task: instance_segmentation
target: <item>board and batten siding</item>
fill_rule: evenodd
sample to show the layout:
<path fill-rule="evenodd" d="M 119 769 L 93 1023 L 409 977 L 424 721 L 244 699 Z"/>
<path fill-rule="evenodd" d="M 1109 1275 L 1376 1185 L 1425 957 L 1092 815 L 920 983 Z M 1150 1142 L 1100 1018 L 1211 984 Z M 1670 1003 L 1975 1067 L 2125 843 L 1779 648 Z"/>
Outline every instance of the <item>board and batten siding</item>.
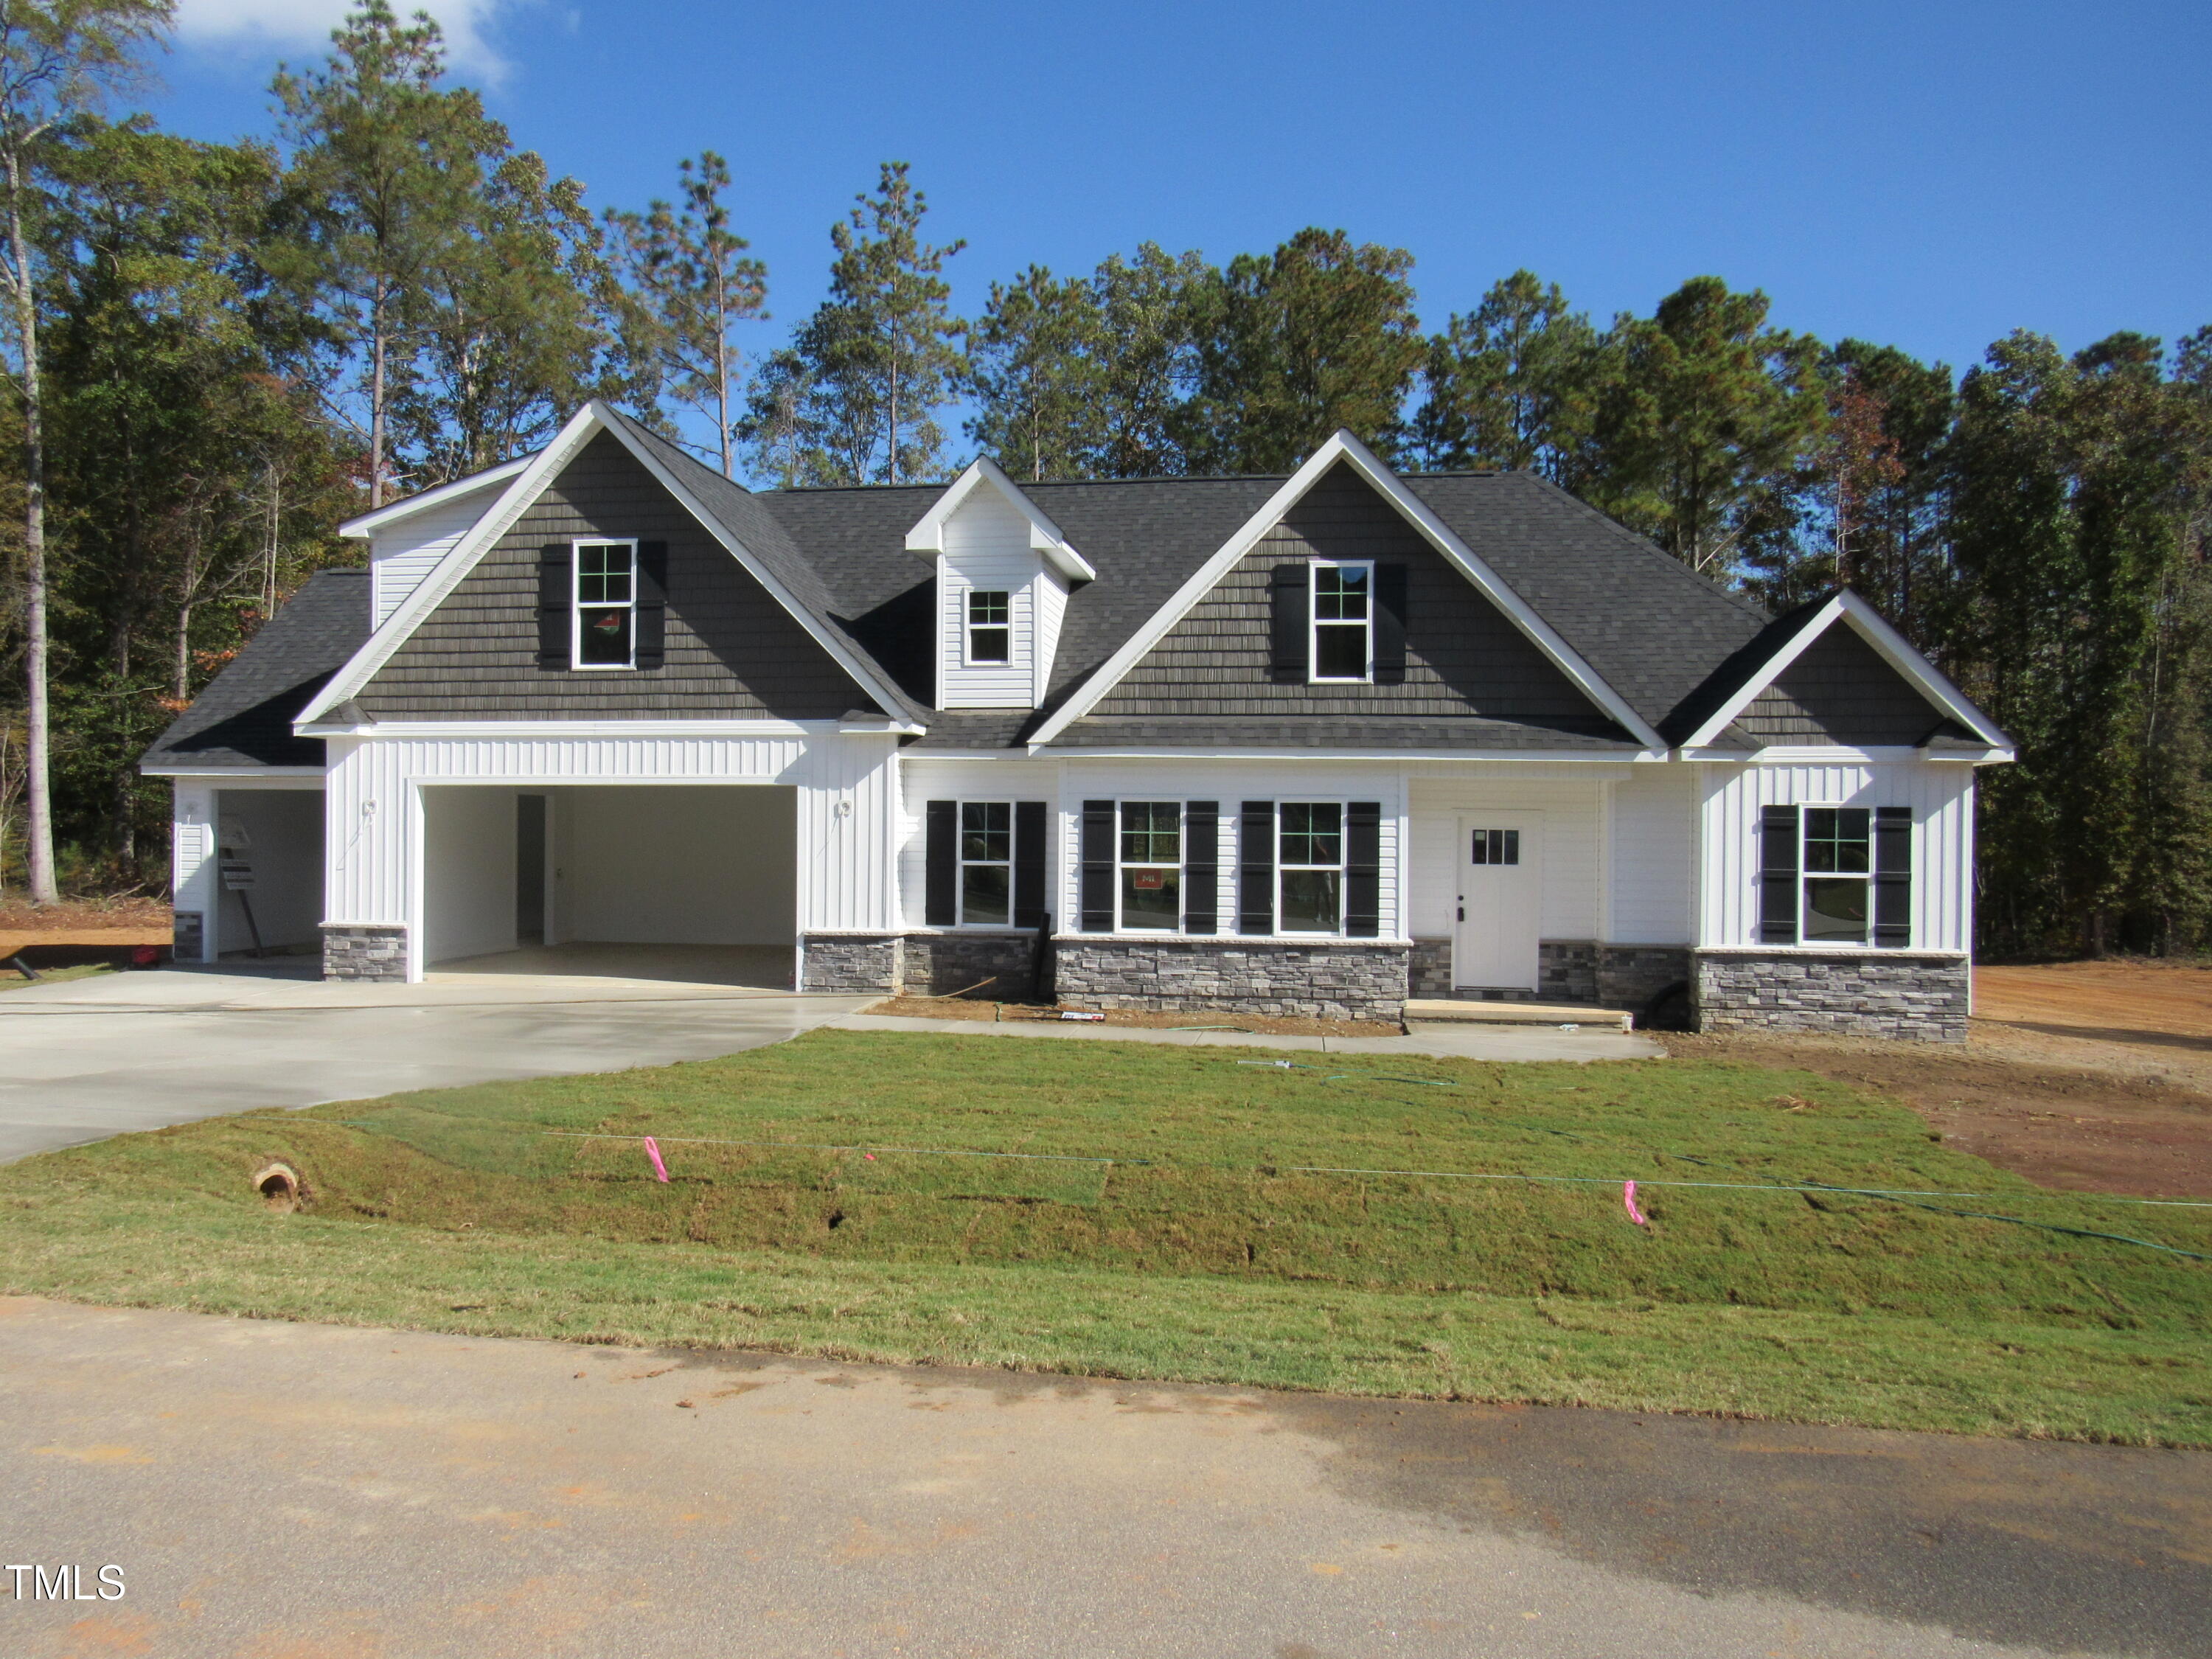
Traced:
<path fill-rule="evenodd" d="M 1461 819 L 1494 811 L 1501 815 L 1540 814 L 1543 854 L 1539 931 L 1544 939 L 1600 939 L 1607 886 L 1601 876 L 1605 787 L 1634 769 L 1602 764 L 1541 770 L 1509 764 L 1480 764 L 1443 773 L 1414 772 L 1411 777 L 1411 933 L 1417 939 L 1448 938 L 1455 930 L 1459 886 Z"/>
<path fill-rule="evenodd" d="M 984 801 L 1037 800 L 1056 808 L 1059 788 L 1059 763 L 1053 761 L 932 761 L 907 759 L 901 765 L 901 808 L 898 826 L 898 867 L 902 927 L 913 931 L 927 927 L 927 805 L 930 800 Z M 1046 849 L 1046 892 L 1048 896 L 1061 890 L 1058 863 L 1059 838 L 1054 836 Z M 1060 913 L 1054 912 L 1054 926 L 1060 926 Z"/>
<path fill-rule="evenodd" d="M 1972 937 L 1973 770 L 1966 765 L 1921 762 L 1834 763 L 1807 762 L 1738 766 L 1713 763 L 1700 765 L 1698 813 L 1701 846 L 1698 945 L 1707 946 L 1757 945 L 1759 810 L 1767 805 L 1908 806 L 1913 813 L 1912 949 L 1966 952 Z"/>
<path fill-rule="evenodd" d="M 808 932 L 885 933 L 896 926 L 896 839 L 897 792 L 894 738 L 888 733 L 798 733 L 761 736 L 436 737 L 331 738 L 325 800 L 326 920 L 337 923 L 404 923 L 418 935 L 425 851 L 420 786 L 483 783 L 525 789 L 553 786 L 775 783 L 795 786 L 799 927 Z"/>
<path fill-rule="evenodd" d="M 1038 589 L 1048 583 L 1041 556 L 1029 546 L 1030 521 L 993 488 L 972 491 L 945 524 L 939 562 L 940 708 L 1033 708 L 1037 701 Z M 1009 660 L 1006 665 L 968 666 L 965 649 L 967 597 L 975 590 L 1008 592 L 1011 633 Z"/>
<path fill-rule="evenodd" d="M 371 537 L 372 627 L 380 627 L 465 533 L 497 501 L 510 481 L 504 479 L 416 512 Z"/>
<path fill-rule="evenodd" d="M 1310 762 L 1291 767 L 1271 763 L 1161 761 L 1068 762 L 1062 769 L 1059 793 L 1058 869 L 1052 884 L 1058 933 L 1079 933 L 1081 814 L 1085 799 L 1218 801 L 1221 807 L 1218 908 L 1220 936 L 1236 936 L 1237 860 L 1241 838 L 1241 804 L 1248 799 L 1277 802 L 1374 800 L 1381 804 L 1379 939 L 1403 939 L 1401 919 L 1406 914 L 1407 860 L 1401 855 L 1407 839 L 1403 772 L 1396 764 Z"/>
<path fill-rule="evenodd" d="M 1689 945 L 1695 933 L 1697 780 L 1691 766 L 1675 763 L 1633 765 L 1612 786 L 1607 838 L 1612 851 L 1608 879 L 1610 923 L 1600 938 L 1616 945 Z"/>

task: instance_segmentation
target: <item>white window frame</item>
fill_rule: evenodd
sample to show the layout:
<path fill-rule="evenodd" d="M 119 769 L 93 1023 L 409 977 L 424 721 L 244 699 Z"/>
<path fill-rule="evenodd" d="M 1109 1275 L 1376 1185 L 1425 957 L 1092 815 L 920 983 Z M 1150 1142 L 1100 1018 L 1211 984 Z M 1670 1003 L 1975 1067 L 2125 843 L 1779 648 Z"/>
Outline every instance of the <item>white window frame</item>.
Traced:
<path fill-rule="evenodd" d="M 1184 799 L 1146 796 L 1116 800 L 1114 835 L 1115 867 L 1115 918 L 1116 932 L 1159 937 L 1181 934 L 1185 896 L 1183 884 L 1188 876 L 1188 803 Z M 1124 872 L 1146 869 L 1174 870 L 1176 875 L 1176 890 L 1177 901 L 1175 917 L 1167 927 L 1129 924 L 1123 915 Z M 1167 806 L 1174 810 L 1176 857 L 1172 865 L 1158 860 L 1127 860 L 1124 856 L 1124 815 L 1128 805 Z"/>
<path fill-rule="evenodd" d="M 1014 619 L 1015 591 L 969 587 L 962 596 L 963 623 L 963 666 L 985 670 L 1013 668 L 1016 665 Z M 1006 653 L 1002 659 L 979 660 L 975 651 L 975 634 L 979 626 L 988 629 L 1003 629 L 1006 638 Z M 1002 596 L 1006 620 L 1002 623 L 977 623 L 974 617 L 975 600 L 980 596 L 993 593 Z"/>
<path fill-rule="evenodd" d="M 1374 666 L 1376 588 L 1376 565 L 1373 560 L 1344 560 L 1317 558 L 1312 561 L 1310 575 L 1308 662 L 1310 684 L 1373 684 Z M 1366 614 L 1362 625 L 1364 640 L 1362 672 L 1357 676 L 1323 676 L 1320 672 L 1320 639 L 1322 628 L 1342 629 L 1350 625 L 1341 621 L 1322 619 L 1320 574 L 1324 570 L 1357 569 L 1365 572 Z"/>
<path fill-rule="evenodd" d="M 1275 842 L 1271 850 L 1275 868 L 1274 898 L 1277 936 L 1294 938 L 1343 938 L 1347 884 L 1348 836 L 1348 803 L 1340 799 L 1285 799 L 1277 801 L 1272 832 Z M 1325 806 L 1336 810 L 1337 859 L 1334 864 L 1291 864 L 1282 857 L 1285 808 Z M 1334 872 L 1337 877 L 1337 904 L 1334 927 L 1323 930 L 1292 929 L 1285 925 L 1286 908 L 1284 898 L 1284 878 L 1286 874 L 1302 872 Z"/>
<path fill-rule="evenodd" d="M 637 598 L 640 578 L 638 539 L 617 538 L 580 538 L 572 539 L 569 580 L 571 624 L 571 669 L 577 672 L 635 672 L 637 648 Z M 586 663 L 582 659 L 582 615 L 586 605 L 581 596 L 581 553 L 586 548 L 625 547 L 629 552 L 629 598 L 620 605 L 606 601 L 592 601 L 588 608 L 597 611 L 621 609 L 629 612 L 628 660 L 621 663 Z"/>
<path fill-rule="evenodd" d="M 1805 948 L 1875 951 L 1873 908 L 1874 869 L 1877 848 L 1875 809 L 1853 803 L 1799 803 L 1796 896 L 1799 945 Z M 1863 872 L 1812 871 L 1809 858 L 1811 813 L 1820 811 L 1856 811 L 1867 813 L 1867 870 Z M 1809 885 L 1814 879 L 1859 881 L 1864 892 L 1865 921 L 1862 938 L 1856 939 L 1824 936 L 1815 939 L 1810 927 Z"/>
<path fill-rule="evenodd" d="M 1017 832 L 1014 802 L 1010 799 L 963 800 L 956 801 L 955 842 L 955 906 L 957 927 L 1004 931 L 1014 927 L 1015 899 L 1015 839 Z M 1000 921 L 970 921 L 967 915 L 965 871 L 970 867 L 1002 867 L 1006 871 L 1006 916 Z M 969 806 L 1005 808 L 1007 857 L 1004 860 L 969 860 L 966 855 L 966 814 Z"/>

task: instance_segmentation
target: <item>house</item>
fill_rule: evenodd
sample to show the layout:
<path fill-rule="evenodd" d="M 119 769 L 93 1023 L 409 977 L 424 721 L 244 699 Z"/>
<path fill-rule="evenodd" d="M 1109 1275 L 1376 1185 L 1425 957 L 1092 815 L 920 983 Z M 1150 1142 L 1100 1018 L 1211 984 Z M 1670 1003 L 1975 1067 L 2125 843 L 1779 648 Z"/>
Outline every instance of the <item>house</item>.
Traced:
<path fill-rule="evenodd" d="M 1685 984 L 1704 1028 L 1769 1025 L 1959 1038 L 1968 1010 L 1975 768 L 2011 758 L 2006 737 L 1862 600 L 1845 592 L 1775 619 L 1532 475 L 1399 475 L 1342 432 L 1291 476 L 1018 484 L 986 459 L 949 484 L 747 492 L 612 408 L 592 404 L 539 453 L 367 514 L 343 528 L 368 544 L 368 568 L 317 574 L 148 752 L 143 770 L 174 780 L 177 955 L 207 963 L 254 945 L 319 949 L 327 977 L 415 981 L 442 963 L 570 941 L 755 948 L 784 985 L 817 992 L 1024 985 L 1042 955 L 1063 1000 L 1389 1018 L 1413 996 L 1528 999 L 1639 1007 Z"/>

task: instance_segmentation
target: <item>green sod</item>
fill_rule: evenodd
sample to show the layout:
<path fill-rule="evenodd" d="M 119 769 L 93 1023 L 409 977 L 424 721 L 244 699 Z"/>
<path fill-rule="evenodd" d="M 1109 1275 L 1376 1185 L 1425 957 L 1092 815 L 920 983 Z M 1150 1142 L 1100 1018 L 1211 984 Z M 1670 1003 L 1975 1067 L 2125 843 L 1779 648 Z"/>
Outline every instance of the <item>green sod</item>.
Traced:
<path fill-rule="evenodd" d="M 1522 1066 L 1301 1054 L 1289 1071 L 1247 1049 L 826 1032 L 722 1060 L 225 1118 L 35 1158 L 0 1171 L 0 1285 L 95 1300 L 531 1335 L 758 1346 L 845 1357 L 1021 1365 L 1091 1374 L 1724 1413 L 1876 1425 L 2212 1445 L 2212 1261 L 1856 1195 L 1663 1185 L 1675 1182 L 1890 1188 L 1992 1195 L 1927 1201 L 2212 1253 L 2212 1212 L 2051 1194 L 1941 1146 L 1910 1111 L 1804 1073 L 1692 1062 Z M 291 1161 L 313 1195 L 304 1214 L 269 1215 L 246 1179 L 267 1158 Z M 1618 1182 L 1634 1178 L 1649 1229 L 1631 1224 Z M 672 1181 L 659 1182 L 636 1136 L 657 1136 Z"/>

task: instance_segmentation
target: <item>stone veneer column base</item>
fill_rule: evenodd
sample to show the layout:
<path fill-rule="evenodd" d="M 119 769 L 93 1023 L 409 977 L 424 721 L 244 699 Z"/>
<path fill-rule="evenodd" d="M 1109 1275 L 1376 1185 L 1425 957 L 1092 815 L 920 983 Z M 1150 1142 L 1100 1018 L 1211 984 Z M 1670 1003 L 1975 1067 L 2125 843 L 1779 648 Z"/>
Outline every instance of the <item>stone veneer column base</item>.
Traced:
<path fill-rule="evenodd" d="M 802 966 L 800 991 L 823 994 L 896 993 L 902 988 L 903 961 L 901 935 L 805 934 L 800 937 Z"/>
<path fill-rule="evenodd" d="M 1692 997 L 1697 1028 L 1706 1032 L 1741 1030 L 1800 1030 L 1929 1041 L 1962 1042 L 1967 1034 L 1971 963 L 1966 957 L 1889 950 L 1784 952 L 1733 949 L 1698 951 L 1693 956 Z"/>
<path fill-rule="evenodd" d="M 404 982 L 407 975 L 408 930 L 404 924 L 324 924 L 321 928 L 323 945 L 323 978 L 332 981 Z"/>
<path fill-rule="evenodd" d="M 907 933 L 902 939 L 902 980 L 904 987 L 918 994 L 942 996 L 965 990 L 987 979 L 992 981 L 976 993 L 984 1000 L 1017 1001 L 1034 995 L 1037 936 L 1035 931 L 996 933 Z"/>
<path fill-rule="evenodd" d="M 173 914 L 173 938 L 171 960 L 174 963 L 199 963 L 204 957 L 205 945 L 204 914 L 198 911 L 177 911 Z"/>
<path fill-rule="evenodd" d="M 1065 1004 L 1097 1008 L 1190 1007 L 1285 1017 L 1398 1022 L 1409 991 L 1408 945 L 1336 940 L 1299 941 L 1243 938 L 1146 939 L 1064 934 L 1055 940 L 1058 996 Z"/>
<path fill-rule="evenodd" d="M 1510 1002 L 1539 1001 L 1588 1005 L 1641 1012 L 1663 990 L 1689 980 L 1691 952 L 1687 946 L 1626 945 L 1583 940 L 1546 939 L 1539 943 L 1539 985 L 1535 988 L 1455 988 L 1451 981 L 1451 940 L 1423 939 L 1413 941 L 1410 970 L 1414 997 Z"/>

